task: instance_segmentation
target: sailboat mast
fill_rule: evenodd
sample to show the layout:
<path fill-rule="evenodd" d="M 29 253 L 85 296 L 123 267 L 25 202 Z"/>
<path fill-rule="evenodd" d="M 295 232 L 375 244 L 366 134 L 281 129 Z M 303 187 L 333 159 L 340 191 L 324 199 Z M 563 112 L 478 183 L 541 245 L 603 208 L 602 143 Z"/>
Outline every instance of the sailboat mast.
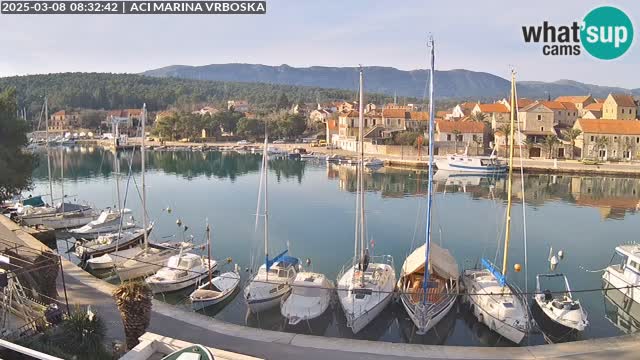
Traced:
<path fill-rule="evenodd" d="M 363 69 L 360 65 L 359 78 L 359 85 L 360 89 L 359 100 L 359 135 L 360 157 L 358 164 L 360 176 L 359 178 L 360 182 L 360 194 L 359 192 L 360 200 L 360 231 L 361 259 L 364 259 L 365 251 L 365 223 L 364 200 L 364 90 Z"/>
<path fill-rule="evenodd" d="M 64 215 L 65 207 L 65 203 L 64 182 L 64 160 L 65 150 L 64 146 L 61 150 L 61 196 L 62 194 L 61 207 L 62 212 Z"/>
<path fill-rule="evenodd" d="M 116 209 L 121 212 L 121 198 L 119 181 L 120 169 L 120 163 L 118 157 L 117 150 L 115 150 L 114 155 L 114 161 L 115 179 L 115 183 L 117 200 L 117 204 Z M 120 215 L 122 216 L 122 212 Z"/>
<path fill-rule="evenodd" d="M 430 37 L 428 45 L 431 49 L 430 53 L 431 57 L 430 61 L 431 65 L 430 71 L 429 92 L 429 153 L 428 176 L 427 214 L 425 248 L 425 274 L 423 282 L 423 286 L 424 294 L 423 301 L 426 305 L 427 297 L 427 289 L 429 277 L 429 262 L 431 235 L 432 208 L 433 196 L 433 163 L 434 159 L 433 155 L 434 151 L 434 99 L 433 101 L 434 87 L 435 47 L 433 37 Z"/>
<path fill-rule="evenodd" d="M 146 193 L 145 174 L 146 166 L 145 162 L 146 158 L 145 153 L 145 139 L 146 135 L 145 131 L 146 115 L 146 102 L 143 105 L 141 120 L 142 125 L 141 127 L 142 131 L 141 150 L 141 175 L 142 197 L 142 207 L 143 227 L 143 231 L 144 247 L 145 253 L 148 249 L 148 241 L 147 224 L 146 201 Z"/>
<path fill-rule="evenodd" d="M 210 227 L 207 220 L 206 233 L 207 231 L 207 247 L 208 265 L 207 265 L 209 270 L 208 273 L 209 284 L 211 284 L 212 280 L 212 276 L 211 257 L 211 232 Z"/>
<path fill-rule="evenodd" d="M 51 166 L 50 151 L 49 140 L 48 111 L 48 99 L 45 95 L 45 138 L 46 144 L 47 162 L 48 172 L 49 186 L 51 201 L 51 206 L 55 206 L 54 204 L 53 189 L 52 181 Z"/>
<path fill-rule="evenodd" d="M 268 153 L 268 130 L 267 123 L 265 120 L 265 138 L 263 154 L 263 164 L 262 164 L 264 180 L 264 245 L 265 259 L 266 281 L 268 281 L 269 266 L 268 245 L 268 183 L 268 168 L 268 159 L 267 161 Z"/>
<path fill-rule="evenodd" d="M 511 215 L 512 199 L 512 186 L 514 147 L 515 109 L 515 72 L 512 68 L 511 77 L 511 92 L 510 109 L 511 107 L 510 116 L 510 125 L 509 148 L 509 167 L 507 189 L 507 210 L 506 217 L 505 240 L 503 255 L 502 275 L 505 276 L 507 272 L 508 249 L 510 238 Z"/>

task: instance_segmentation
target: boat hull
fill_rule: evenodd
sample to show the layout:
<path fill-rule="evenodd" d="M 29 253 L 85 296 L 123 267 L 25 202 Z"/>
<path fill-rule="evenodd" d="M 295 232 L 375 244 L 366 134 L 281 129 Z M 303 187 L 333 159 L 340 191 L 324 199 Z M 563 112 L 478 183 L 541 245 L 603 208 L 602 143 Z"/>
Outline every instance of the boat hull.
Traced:
<path fill-rule="evenodd" d="M 387 307 L 390 302 L 392 298 L 392 294 L 387 294 L 382 300 L 369 311 L 365 312 L 358 316 L 354 316 L 353 314 L 349 314 L 345 313 L 347 320 L 347 325 L 352 331 L 355 335 L 359 332 L 364 328 L 373 320 Z"/>
<path fill-rule="evenodd" d="M 178 291 L 189 287 L 194 285 L 208 276 L 208 274 L 206 271 L 201 274 L 187 279 L 179 280 L 181 281 L 152 282 L 148 281 L 147 283 L 150 287 L 154 293 L 166 293 Z"/>
<path fill-rule="evenodd" d="M 401 301 L 406 311 L 416 328 L 417 329 L 416 334 L 420 335 L 424 335 L 426 333 L 438 324 L 442 318 L 446 316 L 456 303 L 457 298 L 453 295 L 449 300 L 446 306 L 441 309 L 438 313 L 433 315 L 430 319 L 422 319 L 420 314 L 416 314 L 416 312 L 412 310 L 412 306 L 408 303 L 409 301 L 405 296 L 401 296 Z"/>
<path fill-rule="evenodd" d="M 42 225 L 56 230 L 61 229 L 74 228 L 86 225 L 88 223 L 96 218 L 94 214 L 78 214 L 64 215 L 58 214 L 54 216 L 40 217 L 28 217 L 22 219 L 23 223 L 30 226 Z"/>
<path fill-rule="evenodd" d="M 635 283 L 631 283 L 625 278 L 624 274 L 620 272 L 611 266 L 610 266 L 605 269 L 602 277 L 604 281 L 608 283 L 610 287 L 618 288 L 625 296 L 637 303 L 640 303 L 640 290 Z"/>
<path fill-rule="evenodd" d="M 504 173 L 508 170 L 507 166 L 469 166 L 461 164 L 450 163 L 448 158 L 441 159 L 435 160 L 436 167 L 440 170 L 443 170 L 459 172 L 466 172 L 488 174 L 495 174 Z"/>
<path fill-rule="evenodd" d="M 290 293 L 290 289 L 287 285 L 286 290 L 287 291 L 283 291 L 274 296 L 269 298 L 265 298 L 246 300 L 247 305 L 251 312 L 256 313 L 261 312 L 276 306 L 279 306 L 285 297 Z"/>

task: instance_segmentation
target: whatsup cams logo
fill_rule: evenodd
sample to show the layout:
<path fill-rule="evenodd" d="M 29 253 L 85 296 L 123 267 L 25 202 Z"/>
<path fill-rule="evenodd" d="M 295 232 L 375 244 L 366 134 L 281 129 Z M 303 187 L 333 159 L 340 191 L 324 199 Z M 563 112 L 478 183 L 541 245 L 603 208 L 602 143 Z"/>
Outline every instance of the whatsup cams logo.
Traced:
<path fill-rule="evenodd" d="M 522 26 L 523 39 L 527 43 L 542 43 L 542 53 L 546 56 L 576 56 L 581 54 L 583 50 L 595 58 L 606 60 L 616 59 L 624 54 L 630 47 L 633 41 L 634 31 L 632 23 L 628 16 L 623 11 L 610 6 L 603 6 L 592 10 L 584 18 L 582 22 L 574 22 L 569 25 L 553 25 L 546 21 L 536 26 Z"/>

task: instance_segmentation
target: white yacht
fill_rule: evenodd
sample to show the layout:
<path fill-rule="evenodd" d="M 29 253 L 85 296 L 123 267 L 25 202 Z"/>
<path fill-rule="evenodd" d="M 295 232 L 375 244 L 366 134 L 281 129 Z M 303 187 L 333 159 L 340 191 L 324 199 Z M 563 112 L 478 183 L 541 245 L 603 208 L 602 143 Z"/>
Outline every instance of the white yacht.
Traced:
<path fill-rule="evenodd" d="M 302 321 L 307 321 L 318 317 L 324 313 L 331 303 L 334 291 L 334 283 L 323 274 L 310 272 L 299 272 L 291 285 L 292 292 L 281 305 L 281 315 L 287 319 L 290 325 L 296 325 Z"/>
<path fill-rule="evenodd" d="M 527 333 L 529 329 L 529 321 L 528 310 L 525 306 L 525 300 L 519 290 L 513 285 L 507 282 L 509 240 L 511 235 L 511 220 L 513 169 L 514 139 L 513 132 L 515 128 L 516 107 L 514 103 L 515 95 L 515 72 L 512 70 L 511 85 L 511 132 L 509 150 L 509 159 L 507 191 L 507 206 L 502 267 L 501 271 L 486 259 L 482 259 L 482 269 L 468 269 L 463 272 L 462 281 L 467 292 L 465 299 L 470 305 L 470 309 L 474 316 L 492 330 L 514 343 L 519 344 Z"/>
<path fill-rule="evenodd" d="M 131 221 L 127 221 L 121 218 L 123 215 L 132 213 L 130 209 L 123 209 L 119 211 L 116 209 L 105 209 L 100 214 L 96 220 L 94 220 L 79 228 L 68 230 L 69 234 L 75 237 L 89 239 L 102 235 L 119 231 L 120 229 L 125 230 L 135 227 L 135 223 Z"/>
<path fill-rule="evenodd" d="M 261 266 L 257 273 L 244 290 L 244 295 L 247 305 L 252 312 L 257 313 L 278 305 L 282 300 L 291 290 L 290 284 L 294 281 L 298 272 L 299 262 L 297 258 L 281 255 Z"/>
<path fill-rule="evenodd" d="M 503 161 L 499 160 L 497 156 L 493 153 L 489 156 L 469 156 L 466 151 L 464 155 L 453 154 L 445 155 L 447 156 L 435 160 L 436 165 L 439 170 L 458 171 L 462 172 L 485 173 L 492 174 L 499 173 L 503 173 L 507 171 L 508 167 Z"/>
<path fill-rule="evenodd" d="M 19 220 L 26 225 L 31 226 L 42 225 L 56 230 L 72 228 L 82 226 L 96 219 L 96 213 L 94 209 L 89 206 L 70 203 L 60 203 L 55 207 L 26 207 L 18 209 Z"/>
<path fill-rule="evenodd" d="M 618 288 L 625 296 L 637 303 L 640 303 L 640 245 L 636 244 L 630 244 L 628 245 L 620 245 L 615 248 L 615 263 L 610 264 L 605 270 L 602 277 L 605 282 L 606 287 Z"/>
<path fill-rule="evenodd" d="M 202 256 L 191 253 L 185 253 L 177 255 L 171 256 L 166 265 L 153 275 L 149 277 L 144 281 L 151 287 L 153 293 L 161 293 L 177 291 L 188 287 L 194 285 L 208 276 L 209 271 L 214 271 L 217 267 L 217 262 L 214 260 L 203 259 Z"/>
<path fill-rule="evenodd" d="M 565 275 L 559 273 L 554 274 L 540 274 L 536 276 L 536 294 L 534 298 L 535 301 L 545 315 L 554 322 L 568 329 L 579 331 L 583 331 L 588 325 L 587 315 L 579 301 L 573 299 L 569 283 Z M 565 289 L 560 293 L 554 293 L 547 289 L 542 290 L 544 285 L 541 281 L 554 278 L 562 278 Z"/>
<path fill-rule="evenodd" d="M 376 317 L 391 301 L 395 287 L 396 277 L 392 255 L 370 256 L 366 240 L 364 169 L 364 147 L 359 145 L 359 157 L 355 162 L 357 166 L 357 193 L 354 255 L 353 260 L 343 267 L 337 278 L 338 298 L 347 320 L 347 325 L 353 333 L 357 333 Z M 359 69 L 359 92 L 360 96 L 359 107 L 359 144 L 363 144 L 364 134 L 364 87 L 363 68 Z"/>
<path fill-rule="evenodd" d="M 144 277 L 155 273 L 165 265 L 170 257 L 177 255 L 181 252 L 189 251 L 193 249 L 193 244 L 189 242 L 181 242 L 177 243 L 149 243 L 146 247 L 144 243 L 134 248 L 138 250 L 131 256 L 116 264 L 115 269 L 117 274 L 121 281 L 125 281 Z"/>

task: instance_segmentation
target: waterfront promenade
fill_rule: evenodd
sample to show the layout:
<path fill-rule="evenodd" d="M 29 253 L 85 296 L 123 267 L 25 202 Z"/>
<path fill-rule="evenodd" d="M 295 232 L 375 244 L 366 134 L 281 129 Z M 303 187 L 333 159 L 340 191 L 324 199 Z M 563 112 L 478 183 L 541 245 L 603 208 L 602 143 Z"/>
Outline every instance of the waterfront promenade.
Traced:
<path fill-rule="evenodd" d="M 154 300 L 149 331 L 165 336 L 237 353 L 268 359 L 390 359 L 413 358 L 448 359 L 538 359 L 547 358 L 592 359 L 612 358 L 621 359 L 637 359 L 640 352 L 640 334 L 582 341 L 563 344 L 505 348 L 442 346 L 433 346 L 332 338 L 262 330 L 227 323 Z M 111 295 L 115 286 L 92 276 L 69 261 L 63 260 L 67 292 L 71 304 L 91 307 L 107 324 L 109 341 L 125 339 L 119 313 Z M 37 249 L 45 249 L 43 245 L 5 217 L 0 217 L 0 237 Z M 59 280 L 59 292 L 62 297 L 63 291 Z"/>
<path fill-rule="evenodd" d="M 522 166 L 525 172 L 534 173 L 559 173 L 583 175 L 614 175 L 640 177 L 640 162 L 624 162 L 614 163 L 610 162 L 594 165 L 587 165 L 578 160 L 559 160 L 539 158 L 522 159 Z M 386 165 L 413 168 L 428 168 L 427 156 L 425 152 L 420 158 L 413 156 L 370 154 L 365 154 L 366 157 L 374 157 L 384 161 Z M 305 148 L 307 151 L 329 155 L 335 155 L 350 157 L 357 157 L 356 153 L 351 151 L 339 149 L 328 149 L 324 147 L 312 147 L 308 144 L 269 144 L 272 146 L 291 151 L 295 148 Z M 198 143 L 172 142 L 166 141 L 164 145 L 169 147 L 206 146 L 236 146 L 235 142 Z M 521 167 L 521 158 L 514 158 L 514 167 L 518 169 Z M 129 141 L 136 144 L 140 142 L 140 138 L 136 138 Z M 158 142 L 149 142 L 147 145 L 158 146 Z M 111 144 L 104 141 L 98 141 L 98 145 Z M 251 146 L 261 146 L 261 143 L 255 143 Z M 441 158 L 445 155 L 436 155 L 435 158 Z"/>

